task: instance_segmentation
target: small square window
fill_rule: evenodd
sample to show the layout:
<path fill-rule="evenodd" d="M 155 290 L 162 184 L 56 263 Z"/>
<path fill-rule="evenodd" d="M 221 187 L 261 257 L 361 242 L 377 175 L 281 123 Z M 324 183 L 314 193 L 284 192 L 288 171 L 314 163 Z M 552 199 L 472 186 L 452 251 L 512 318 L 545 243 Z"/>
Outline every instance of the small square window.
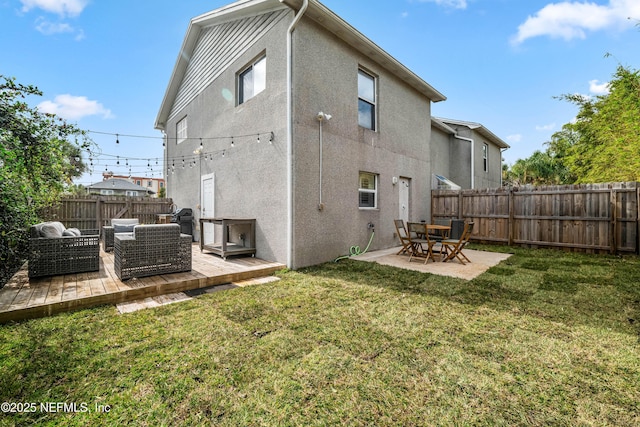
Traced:
<path fill-rule="evenodd" d="M 377 208 L 377 185 L 378 175 L 366 172 L 360 172 L 359 177 L 359 207 L 366 209 L 373 209 Z"/>
<path fill-rule="evenodd" d="M 254 62 L 248 67 L 241 72 L 238 76 L 238 104 L 242 104 L 262 91 L 266 88 L 266 56 L 262 56 L 261 58 Z"/>

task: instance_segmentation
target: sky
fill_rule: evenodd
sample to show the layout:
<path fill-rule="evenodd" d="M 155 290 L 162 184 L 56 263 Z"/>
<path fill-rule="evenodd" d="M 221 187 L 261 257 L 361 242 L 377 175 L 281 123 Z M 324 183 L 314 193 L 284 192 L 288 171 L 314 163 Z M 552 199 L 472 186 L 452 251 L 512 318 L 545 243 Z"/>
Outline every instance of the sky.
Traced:
<path fill-rule="evenodd" d="M 564 94 L 606 95 L 607 85 L 619 65 L 640 70 L 640 0 L 551 1 L 547 0 L 325 0 L 321 2 L 447 97 L 446 101 L 433 104 L 433 116 L 480 123 L 511 146 L 502 156 L 508 165 L 543 149 L 553 133 L 576 118 L 577 106 L 556 98 Z M 0 0 L 0 75 L 14 77 L 18 83 L 36 85 L 44 96 L 28 98 L 29 105 L 58 115 L 90 133 L 100 155 L 84 156 L 87 164 L 93 163 L 93 171 L 75 182 L 86 185 L 100 181 L 106 168 L 116 174 L 162 177 L 162 134 L 153 126 L 191 18 L 226 5 L 231 0 Z"/>

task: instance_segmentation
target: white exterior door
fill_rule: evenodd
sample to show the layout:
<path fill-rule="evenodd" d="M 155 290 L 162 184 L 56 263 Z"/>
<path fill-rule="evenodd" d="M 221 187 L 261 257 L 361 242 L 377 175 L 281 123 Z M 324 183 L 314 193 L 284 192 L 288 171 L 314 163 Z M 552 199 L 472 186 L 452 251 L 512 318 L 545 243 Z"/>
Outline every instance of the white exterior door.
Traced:
<path fill-rule="evenodd" d="M 201 218 L 213 218 L 215 215 L 214 204 L 215 198 L 214 191 L 215 187 L 214 174 L 201 176 Z M 204 231 L 204 243 L 213 243 L 214 235 L 214 225 L 210 223 L 203 223 Z"/>
<path fill-rule="evenodd" d="M 398 219 L 401 219 L 405 221 L 405 223 L 409 220 L 410 186 L 410 179 L 401 177 L 399 180 L 399 214 Z"/>

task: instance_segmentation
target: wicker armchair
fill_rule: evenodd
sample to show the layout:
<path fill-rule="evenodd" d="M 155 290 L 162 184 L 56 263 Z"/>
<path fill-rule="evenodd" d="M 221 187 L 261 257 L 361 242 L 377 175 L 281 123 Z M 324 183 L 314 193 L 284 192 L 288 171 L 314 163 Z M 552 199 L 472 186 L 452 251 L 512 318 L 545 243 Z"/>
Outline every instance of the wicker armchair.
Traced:
<path fill-rule="evenodd" d="M 180 224 L 157 224 L 155 225 L 135 225 L 133 234 L 115 234 L 114 239 L 114 265 L 117 276 L 122 280 L 138 277 L 150 276 L 162 274 L 190 271 L 192 262 L 191 244 L 192 236 L 180 233 Z"/>
<path fill-rule="evenodd" d="M 81 272 L 98 271 L 100 263 L 99 250 L 99 230 L 81 230 L 71 229 L 65 230 L 61 223 L 45 223 L 30 227 L 28 274 L 29 278 L 77 273 Z M 51 228 L 51 224 L 61 232 L 54 233 L 52 237 L 43 237 L 42 226 Z"/>
<path fill-rule="evenodd" d="M 103 250 L 106 252 L 112 251 L 114 248 L 114 235 L 117 233 L 129 233 L 133 232 L 133 227 L 139 224 L 139 220 L 134 218 L 130 219 L 115 218 L 110 220 L 111 226 L 102 226 Z"/>

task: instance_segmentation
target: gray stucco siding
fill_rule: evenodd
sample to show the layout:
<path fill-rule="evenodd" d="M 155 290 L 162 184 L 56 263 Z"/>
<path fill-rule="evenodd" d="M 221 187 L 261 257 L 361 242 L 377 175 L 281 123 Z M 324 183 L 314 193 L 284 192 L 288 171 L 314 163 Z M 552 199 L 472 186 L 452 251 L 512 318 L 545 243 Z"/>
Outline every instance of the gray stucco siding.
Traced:
<path fill-rule="evenodd" d="M 286 91 L 286 47 L 284 43 L 288 21 L 284 19 L 275 24 L 223 70 L 218 76 L 176 114 L 167 124 L 169 168 L 173 159 L 177 159 L 175 173 L 169 173 L 167 177 L 168 196 L 173 198 L 177 206 L 193 208 L 197 225 L 201 214 L 200 206 L 201 200 L 200 188 L 201 176 L 214 174 L 215 217 L 256 218 L 256 238 L 257 256 L 286 263 L 287 255 L 287 213 L 286 154 L 287 150 Z M 241 105 L 236 105 L 236 74 L 262 53 L 266 53 L 267 63 L 266 89 Z M 193 138 L 179 144 L 175 144 L 176 121 L 186 116 L 188 121 L 188 137 Z M 197 166 L 182 169 L 181 156 L 196 158 Z M 203 155 L 199 157 L 193 153 L 200 145 L 199 137 L 203 138 Z M 269 142 L 269 132 L 274 134 L 274 141 Z M 261 143 L 256 142 L 260 133 Z M 231 135 L 235 146 L 231 146 Z"/>
<path fill-rule="evenodd" d="M 429 151 L 430 125 L 430 101 L 379 66 L 315 25 L 303 20 L 294 35 L 295 56 L 294 81 L 294 158 L 295 195 L 294 199 L 294 268 L 328 261 L 346 253 L 352 245 L 366 246 L 370 237 L 369 222 L 374 223 L 376 232 L 370 250 L 395 246 L 399 243 L 394 235 L 393 221 L 398 215 L 398 188 L 392 184 L 392 177 L 411 177 L 411 218 L 429 219 L 430 158 Z M 377 77 L 377 132 L 358 127 L 357 104 L 358 96 L 357 75 L 360 66 Z M 358 207 L 359 171 L 378 174 L 378 209 L 362 209 Z M 319 125 L 316 116 L 320 110 L 334 117 L 323 125 L 323 164 L 322 195 L 324 210 L 318 210 L 320 196 L 319 169 Z"/>

